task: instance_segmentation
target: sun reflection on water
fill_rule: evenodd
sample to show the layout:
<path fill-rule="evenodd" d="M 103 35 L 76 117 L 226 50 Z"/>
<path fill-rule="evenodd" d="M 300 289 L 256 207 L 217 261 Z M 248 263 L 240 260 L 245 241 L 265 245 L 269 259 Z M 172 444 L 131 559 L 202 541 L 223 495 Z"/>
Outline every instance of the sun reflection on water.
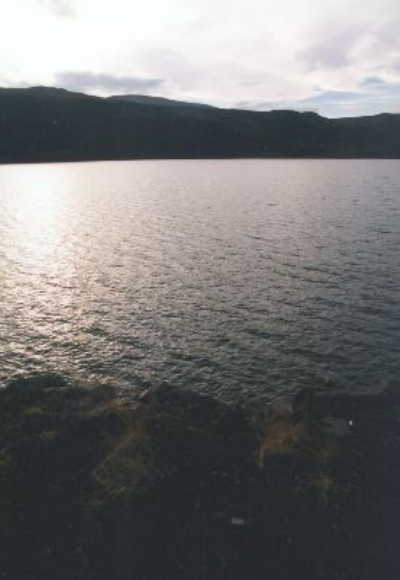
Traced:
<path fill-rule="evenodd" d="M 24 353 L 24 364 L 20 372 L 27 372 L 41 361 L 44 369 L 54 347 L 56 336 L 70 336 L 73 323 L 73 293 L 66 291 L 74 274 L 67 259 L 69 199 L 76 183 L 72 172 L 62 165 L 25 165 L 0 167 L 0 301 L 3 315 L 0 321 L 0 356 L 3 362 L 3 372 L 7 373 L 8 364 L 13 369 L 18 353 Z"/>
<path fill-rule="evenodd" d="M 9 211 L 13 213 L 14 227 L 10 228 L 5 232 L 9 237 L 7 247 L 11 254 L 10 258 L 26 271 L 33 273 L 45 273 L 49 268 L 54 266 L 57 250 L 62 241 L 63 233 L 63 218 L 67 180 L 64 181 L 62 172 L 49 170 L 48 166 L 27 166 L 16 167 L 12 174 L 13 178 L 13 196 L 9 203 Z"/>

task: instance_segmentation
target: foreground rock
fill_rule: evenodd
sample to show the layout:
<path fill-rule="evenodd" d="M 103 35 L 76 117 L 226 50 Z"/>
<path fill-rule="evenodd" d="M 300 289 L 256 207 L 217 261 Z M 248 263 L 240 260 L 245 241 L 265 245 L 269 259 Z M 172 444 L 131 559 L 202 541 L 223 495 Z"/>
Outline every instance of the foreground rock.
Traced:
<path fill-rule="evenodd" d="M 106 386 L 77 388 L 57 376 L 47 375 L 13 382 L 0 393 L 0 576 L 17 580 L 73 579 L 141 580 L 266 579 L 391 580 L 400 577 L 400 559 L 397 554 L 397 524 L 400 513 L 400 462 L 400 397 L 392 393 L 360 397 L 302 392 L 292 401 L 283 401 L 259 412 L 228 406 L 206 397 L 164 385 L 141 395 Z"/>

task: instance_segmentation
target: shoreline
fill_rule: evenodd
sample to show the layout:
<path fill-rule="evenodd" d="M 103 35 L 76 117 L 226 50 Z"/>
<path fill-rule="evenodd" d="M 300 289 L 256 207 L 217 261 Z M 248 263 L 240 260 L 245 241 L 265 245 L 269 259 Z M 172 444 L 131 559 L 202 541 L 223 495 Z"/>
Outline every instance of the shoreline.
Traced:
<path fill-rule="evenodd" d="M 400 155 L 384 156 L 322 156 L 285 156 L 245 155 L 205 155 L 192 156 L 180 155 L 173 156 L 169 155 L 141 155 L 122 157 L 64 158 L 66 157 L 41 159 L 14 159 L 8 160 L 0 159 L 0 166 L 13 165 L 50 164 L 55 163 L 86 163 L 103 162 L 161 160 L 263 160 L 358 160 L 400 160 Z"/>

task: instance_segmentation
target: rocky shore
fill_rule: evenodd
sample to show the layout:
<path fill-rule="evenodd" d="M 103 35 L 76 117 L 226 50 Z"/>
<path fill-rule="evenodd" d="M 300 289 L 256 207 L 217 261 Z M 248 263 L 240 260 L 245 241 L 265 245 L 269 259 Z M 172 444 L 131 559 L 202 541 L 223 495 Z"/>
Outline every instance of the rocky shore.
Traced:
<path fill-rule="evenodd" d="M 344 580 L 397 580 L 400 576 L 397 533 L 400 510 L 400 395 L 394 392 L 359 396 L 303 390 L 291 400 L 279 400 L 268 408 L 252 409 L 228 404 L 165 384 L 142 393 L 109 386 L 77 386 L 56 375 L 41 375 L 16 380 L 0 391 L 0 577 L 15 580 L 213 580 L 303 579 Z"/>

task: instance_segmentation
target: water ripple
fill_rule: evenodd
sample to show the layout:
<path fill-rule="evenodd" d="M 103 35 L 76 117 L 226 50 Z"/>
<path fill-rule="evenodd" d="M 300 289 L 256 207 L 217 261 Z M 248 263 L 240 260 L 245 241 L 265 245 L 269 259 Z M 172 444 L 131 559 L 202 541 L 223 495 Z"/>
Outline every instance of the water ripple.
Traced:
<path fill-rule="evenodd" d="M 329 388 L 372 391 L 399 383 L 400 315 L 398 309 L 400 227 L 400 174 L 398 161 L 222 160 L 218 161 L 147 161 L 0 167 L 0 382 L 22 372 L 54 370 L 79 378 L 115 381 L 138 388 L 166 379 L 178 385 L 214 393 L 226 399 L 272 397 L 311 384 Z"/>

